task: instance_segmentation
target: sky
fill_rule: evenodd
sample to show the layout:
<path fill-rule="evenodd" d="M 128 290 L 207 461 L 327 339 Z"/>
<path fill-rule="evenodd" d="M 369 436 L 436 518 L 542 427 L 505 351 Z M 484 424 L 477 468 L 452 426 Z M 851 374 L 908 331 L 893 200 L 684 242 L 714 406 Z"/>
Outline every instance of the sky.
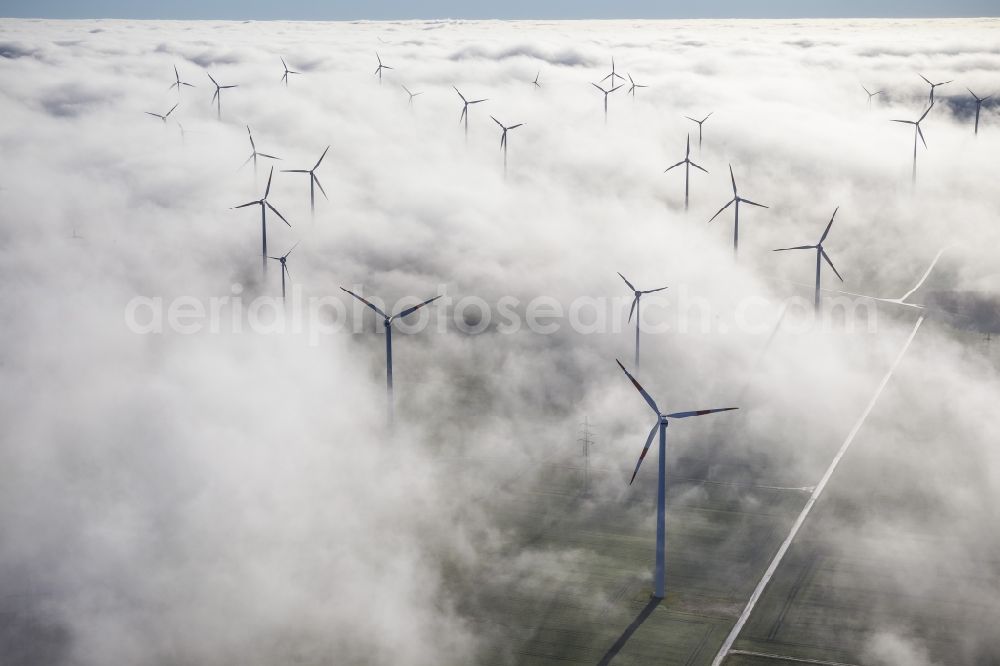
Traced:
<path fill-rule="evenodd" d="M 436 19 L 445 18 L 490 19 L 739 18 L 971 17 L 997 16 L 1000 8 L 994 0 L 958 0 L 946 3 L 929 0 L 887 0 L 871 1 L 791 0 L 747 3 L 736 0 L 709 0 L 691 3 L 627 0 L 616 2 L 599 2 L 595 0 L 570 0 L 535 2 L 520 0 L 505 2 L 430 0 L 415 2 L 400 0 L 361 2 L 294 0 L 279 3 L 266 0 L 181 0 L 170 2 L 115 0 L 92 0 L 85 2 L 70 0 L 4 0 L 0 5 L 0 16 L 13 17 L 64 18 L 203 19 L 254 20 L 327 20 Z"/>
<path fill-rule="evenodd" d="M 651 452 L 633 487 L 628 483 L 653 418 L 614 360 L 632 365 L 631 296 L 619 272 L 641 289 L 670 288 L 643 298 L 642 383 L 671 411 L 739 405 L 739 410 L 670 427 L 676 477 L 787 487 L 814 486 L 914 324 L 916 310 L 882 304 L 873 331 L 863 306 L 858 327 L 810 324 L 815 254 L 772 250 L 815 242 L 838 210 L 824 247 L 844 281 L 823 267 L 826 287 L 893 298 L 908 292 L 943 246 L 951 248 L 920 292 L 999 292 L 1000 207 L 994 169 L 1000 135 L 998 105 L 984 105 L 977 136 L 969 92 L 992 93 L 1000 70 L 997 22 L 989 20 L 499 24 L 439 21 L 367 24 L 4 20 L 0 26 L 0 152 L 9 165 L 0 186 L 0 304 L 0 616 L 22 622 L 4 638 L 23 664 L 469 664 L 514 639 L 487 599 L 510 589 L 568 590 L 600 605 L 603 592 L 560 587 L 582 554 L 574 544 L 538 547 L 536 514 L 517 502 L 544 495 L 546 461 L 579 462 L 578 425 L 586 415 L 601 433 L 593 464 L 602 471 L 583 510 L 621 507 L 630 526 L 652 526 L 655 458 Z M 929 598 L 959 599 L 983 617 L 996 610 L 1000 578 L 975 567 L 996 562 L 1000 497 L 1000 420 L 989 418 L 1000 398 L 1000 365 L 974 319 L 952 321 L 935 310 L 863 434 L 891 463 L 881 477 L 834 485 L 861 508 L 838 517 L 836 543 L 860 557 L 899 557 L 883 586 L 918 580 Z M 878 644 L 859 645 L 874 666 L 988 663 L 996 653 L 995 626 L 963 634 L 965 650 L 938 656 L 921 635 L 894 624 L 888 608 Z M 444 293 L 392 337 L 397 428 L 386 429 L 384 327 L 341 286 L 398 308 Z M 267 213 L 268 255 L 289 253 L 289 284 L 309 326 L 284 328 L 277 263 L 261 271 L 261 221 L 255 205 L 264 193 L 289 224 Z M 915 133 L 892 119 L 917 119 L 927 106 L 928 88 L 917 72 L 944 82 L 922 126 L 916 185 L 910 183 Z M 613 57 L 617 74 L 649 87 L 611 93 L 606 118 L 594 83 L 609 75 Z M 733 208 L 708 221 L 733 196 L 732 178 L 743 196 L 768 208 L 741 207 L 738 261 L 733 255 Z M 900 488 L 922 495 L 883 515 L 863 510 L 874 493 L 898 498 Z M 187 330 L 176 313 L 219 306 L 220 326 Z M 305 175 L 328 146 L 313 217 Z M 682 170 L 663 171 L 687 154 L 695 161 L 686 211 Z M 872 546 L 869 533 L 927 535 Z M 676 508 L 697 500 L 699 485 L 679 487 Z M 533 303 L 542 323 L 563 322 L 548 332 L 527 325 Z M 466 136 L 456 87 L 472 100 Z M 748 526 L 726 536 L 735 544 L 757 543 Z M 498 125 L 510 125 L 506 176 Z M 174 323 L 156 331 L 156 298 Z M 251 131 L 257 151 L 276 157 L 248 165 Z M 707 115 L 702 146 L 691 120 Z M 732 500 L 749 511 L 758 500 L 748 493 Z M 227 87 L 215 107 L 211 77 Z M 904 660 L 885 645 L 928 657 Z M 296 72 L 285 87 L 281 57 Z M 390 69 L 375 77 L 376 51 Z M 508 327 L 501 305 L 523 322 Z M 862 86 L 884 91 L 869 104 Z"/>

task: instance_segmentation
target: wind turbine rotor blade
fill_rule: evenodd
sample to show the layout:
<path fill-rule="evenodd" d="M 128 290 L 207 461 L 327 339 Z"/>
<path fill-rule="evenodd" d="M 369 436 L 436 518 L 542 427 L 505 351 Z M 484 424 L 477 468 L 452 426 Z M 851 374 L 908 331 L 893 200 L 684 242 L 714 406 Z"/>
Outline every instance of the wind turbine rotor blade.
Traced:
<path fill-rule="evenodd" d="M 933 87 L 935 85 L 932 83 L 925 77 L 921 74 L 918 73 L 918 77 L 919 76 L 927 83 Z"/>
<path fill-rule="evenodd" d="M 642 387 L 632 375 L 624 367 L 619 360 L 615 359 L 619 366 L 643 397 L 647 403 L 659 418 L 660 412 L 655 402 L 647 392 Z"/>
<path fill-rule="evenodd" d="M 774 252 L 781 251 L 797 250 L 806 249 L 816 249 L 816 246 L 812 245 L 807 245 L 805 246 L 797 246 L 793 247 L 779 248 L 772 251 L 776 251 Z"/>
<path fill-rule="evenodd" d="M 232 88 L 239 87 L 239 84 L 235 84 L 231 85 L 221 86 L 219 87 L 223 89 L 228 89 Z"/>
<path fill-rule="evenodd" d="M 323 195 L 325 199 L 329 200 L 329 199 L 318 178 L 315 174 L 311 174 L 313 181 L 320 190 Z"/>
<path fill-rule="evenodd" d="M 830 231 L 836 215 L 839 210 L 839 205 L 835 210 L 831 218 L 820 239 L 818 244 L 822 244 L 826 238 Z"/>
<path fill-rule="evenodd" d="M 624 275 L 619 272 L 618 273 L 619 275 L 627 285 L 628 287 L 634 291 L 637 291 L 633 285 L 627 280 Z"/>
<path fill-rule="evenodd" d="M 710 223 L 730 206 L 738 200 L 734 198 L 722 207 L 716 214 L 712 216 L 708 222 Z"/>
<path fill-rule="evenodd" d="M 291 169 L 287 170 L 283 169 L 279 171 L 281 172 L 288 173 L 311 173 L 310 170 L 303 170 L 302 169 L 294 170 Z"/>
<path fill-rule="evenodd" d="M 403 318 L 438 299 L 444 295 L 438 295 L 421 303 L 406 309 L 400 312 L 395 318 Z"/>
<path fill-rule="evenodd" d="M 710 173 L 707 170 L 693 162 L 689 161 L 690 165 L 695 168 L 701 170 L 706 173 Z"/>
<path fill-rule="evenodd" d="M 596 83 L 591 82 L 592 87 L 593 86 L 602 92 L 602 93 L 607 94 L 607 91 L 601 86 Z"/>
<path fill-rule="evenodd" d="M 687 119 L 700 124 L 700 121 L 697 120 L 689 116 L 683 116 Z"/>
<path fill-rule="evenodd" d="M 273 212 L 284 222 L 285 222 L 287 226 L 291 227 L 290 223 L 284 217 L 270 202 L 264 201 L 265 205 Z"/>
<path fill-rule="evenodd" d="M 372 303 L 353 292 L 342 287 L 339 288 L 343 291 L 349 294 L 366 305 L 378 314 L 385 318 L 389 317 L 380 309 Z"/>
<path fill-rule="evenodd" d="M 269 176 L 264 196 L 263 198 L 266 199 L 269 193 L 270 187 L 272 182 L 273 174 L 274 167 L 272 166 L 269 173 Z"/>
<path fill-rule="evenodd" d="M 709 117 L 713 115 L 714 112 L 709 112 L 701 122 L 704 123 Z"/>
<path fill-rule="evenodd" d="M 277 160 L 281 160 L 281 158 L 268 154 L 258 152 L 257 154 L 260 158 L 261 157 Z"/>
<path fill-rule="evenodd" d="M 934 106 L 932 103 L 924 112 L 920 118 L 918 119 L 917 124 L 921 123 Z"/>
<path fill-rule="evenodd" d="M 669 288 L 670 287 L 665 287 L 649 290 L 643 291 L 640 293 L 647 294 L 654 293 L 665 290 Z"/>
<path fill-rule="evenodd" d="M 505 129 L 503 125 L 497 119 L 491 115 L 490 114 L 490 118 L 494 120 L 494 122 L 498 125 L 503 129 Z"/>
<path fill-rule="evenodd" d="M 215 102 L 216 99 L 219 95 L 219 88 L 217 87 L 214 93 L 212 98 L 212 102 Z"/>
<path fill-rule="evenodd" d="M 255 151 L 255 143 L 253 139 L 251 129 L 247 125 L 248 136 L 253 150 Z"/>
<path fill-rule="evenodd" d="M 258 205 L 262 202 L 258 201 L 254 201 L 252 202 L 251 202 L 236 206 L 234 206 L 234 209 L 238 209 L 251 206 L 254 205 Z"/>
<path fill-rule="evenodd" d="M 284 256 L 282 257 L 287 258 L 297 246 L 301 241 L 296 241 L 296 243 L 290 248 L 288 252 L 286 252 Z"/>
<path fill-rule="evenodd" d="M 456 92 L 462 100 L 464 102 L 466 102 L 467 101 L 457 88 L 458 87 L 453 86 Z"/>
<path fill-rule="evenodd" d="M 895 119 L 891 119 L 890 122 L 894 122 L 906 124 L 917 124 L 916 122 L 912 121 Z"/>
<path fill-rule="evenodd" d="M 754 206 L 764 208 L 768 208 L 768 206 L 757 203 L 754 202 L 747 199 L 742 199 L 741 197 L 740 202 L 743 203 Z"/>
<path fill-rule="evenodd" d="M 254 157 L 256 153 L 252 153 L 250 157 L 248 157 L 246 161 L 242 163 L 238 170 L 240 170 L 246 166 Z"/>
<path fill-rule="evenodd" d="M 664 174 L 675 168 L 684 164 L 685 164 L 686 160 L 683 160 L 671 166 L 664 170 Z"/>
<path fill-rule="evenodd" d="M 666 415 L 669 418 L 675 418 L 679 419 L 716 413 L 740 409 L 737 407 L 729 407 L 727 408 L 723 408 L 693 411 L 679 412 Z"/>
<path fill-rule="evenodd" d="M 282 263 L 282 268 L 289 279 L 290 281 L 290 272 L 287 266 L 287 263 Z"/>
<path fill-rule="evenodd" d="M 735 181 L 735 179 L 732 168 L 730 163 L 729 167 L 731 178 L 732 186 L 734 194 L 734 199 L 738 198 L 737 193 L 737 189 Z"/>
<path fill-rule="evenodd" d="M 208 77 L 212 82 L 214 84 L 218 87 L 218 83 L 215 80 L 211 75 L 210 73 L 206 72 L 206 73 Z"/>
<path fill-rule="evenodd" d="M 182 81 L 180 85 L 181 85 L 189 87 L 197 87 L 194 85 L 189 83 L 183 82 Z"/>
<path fill-rule="evenodd" d="M 628 321 L 630 323 L 636 309 L 638 302 L 638 296 L 634 296 L 631 304 L 629 316 Z"/>
<path fill-rule="evenodd" d="M 608 94 L 612 93 L 622 87 L 622 84 L 617 85 L 619 86 L 613 87 L 610 91 L 609 89 Z"/>
<path fill-rule="evenodd" d="M 659 420 L 653 426 L 650 431 L 631 478 L 629 484 L 631 486 L 649 449 L 656 432 L 659 426 Z"/>
<path fill-rule="evenodd" d="M 928 147 L 921 128 L 919 124 L 916 124 L 916 126 L 917 132 L 926 149 Z"/>
<path fill-rule="evenodd" d="M 830 259 L 823 248 L 820 248 L 820 252 L 822 256 L 826 261 L 837 276 L 843 283 L 843 279 Z"/>
<path fill-rule="evenodd" d="M 482 99 L 473 100 L 467 103 L 471 104 L 474 104 L 483 102 L 488 101 L 488 98 L 484 98 Z"/>
<path fill-rule="evenodd" d="M 519 127 L 524 125 L 526 123 L 519 123 L 507 128 L 509 130 Z"/>

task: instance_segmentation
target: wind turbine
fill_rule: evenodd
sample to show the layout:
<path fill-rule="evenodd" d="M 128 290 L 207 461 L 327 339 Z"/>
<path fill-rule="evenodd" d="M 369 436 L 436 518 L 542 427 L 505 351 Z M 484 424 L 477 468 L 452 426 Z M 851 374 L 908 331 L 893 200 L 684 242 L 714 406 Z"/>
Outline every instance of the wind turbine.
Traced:
<path fill-rule="evenodd" d="M 630 74 L 631 73 L 627 73 L 628 78 L 631 85 L 626 94 L 630 94 L 635 98 L 635 88 L 645 88 L 649 86 L 645 85 L 642 85 L 635 83 Z"/>
<path fill-rule="evenodd" d="M 381 86 L 382 80 L 382 70 L 386 69 L 390 70 L 394 68 L 383 64 L 378 53 L 376 52 L 378 62 L 378 66 L 374 73 L 378 75 L 380 84 Z"/>
<path fill-rule="evenodd" d="M 535 78 L 532 82 L 535 87 L 537 88 L 541 88 L 540 82 L 539 84 L 540 71 L 538 71 Z"/>
<path fill-rule="evenodd" d="M 289 74 L 300 74 L 300 72 L 288 69 L 286 62 L 283 59 L 283 57 L 280 57 L 282 63 L 284 68 L 284 73 L 280 80 L 285 83 L 286 89 L 288 86 L 288 82 Z"/>
<path fill-rule="evenodd" d="M 863 84 L 862 86 L 863 90 L 865 91 L 868 96 L 867 103 L 868 109 L 872 108 L 871 107 L 873 97 L 883 94 L 884 92 L 883 90 L 879 90 L 874 92 L 869 91 Z"/>
<path fill-rule="evenodd" d="M 891 121 L 894 122 L 913 125 L 915 129 L 914 134 L 913 164 L 912 171 L 912 180 L 915 184 L 916 175 L 917 155 L 917 137 L 922 141 L 926 149 L 927 145 L 921 130 L 920 124 L 925 118 L 933 107 L 933 102 L 924 112 L 917 121 L 900 120 L 896 119 Z"/>
<path fill-rule="evenodd" d="M 934 92 L 937 87 L 953 82 L 952 80 L 947 81 L 938 83 L 933 83 L 921 74 L 917 74 L 930 86 L 930 91 L 929 102 L 932 107 L 934 103 Z"/>
<path fill-rule="evenodd" d="M 978 135 L 978 129 L 981 107 L 984 102 L 992 97 L 992 95 L 989 95 L 983 98 L 979 98 L 971 89 L 967 88 L 970 93 L 975 99 L 976 103 L 975 122 L 975 135 Z"/>
<path fill-rule="evenodd" d="M 665 481 L 666 431 L 670 419 L 680 419 L 739 409 L 734 407 L 678 412 L 666 414 L 662 413 L 653 399 L 624 367 L 621 362 L 616 360 L 619 366 L 656 415 L 657 420 L 650 431 L 630 481 L 630 486 L 635 478 L 643 460 L 649 449 L 657 430 L 659 431 L 656 540 L 654 588 L 654 597 L 662 599 L 664 595 L 665 535 Z"/>
<path fill-rule="evenodd" d="M 739 208 L 741 203 L 763 208 L 769 207 L 740 197 L 738 193 L 732 168 L 730 163 L 729 167 L 733 190 L 733 198 L 714 215 L 709 221 L 711 222 L 728 207 L 735 203 L 734 232 L 734 257 L 738 257 Z"/>
<path fill-rule="evenodd" d="M 822 260 L 826 261 L 839 279 L 843 282 L 843 279 L 826 253 L 823 247 L 823 243 L 827 237 L 830 231 L 839 207 L 837 207 L 834 212 L 827 226 L 817 244 L 775 249 L 774 252 L 783 251 L 809 249 L 816 249 L 816 267 L 815 290 L 814 306 L 817 313 L 819 311 L 820 305 L 821 269 Z"/>
<path fill-rule="evenodd" d="M 624 83 L 625 79 L 616 73 L 615 68 L 615 62 L 612 56 L 612 68 L 611 73 L 604 77 L 600 82 L 602 83 L 606 80 L 610 78 L 611 80 L 609 85 L 614 86 L 615 82 L 615 78 L 619 79 Z"/>
<path fill-rule="evenodd" d="M 424 93 L 418 92 L 415 93 L 410 91 L 406 86 L 401 84 L 401 86 L 404 90 L 409 96 L 408 103 L 408 107 L 412 107 L 413 103 L 413 99 L 418 96 Z"/>
<path fill-rule="evenodd" d="M 252 160 L 253 161 L 255 176 L 257 173 L 257 156 L 275 160 L 280 160 L 281 158 L 268 154 L 257 152 L 250 128 L 247 126 L 248 134 L 252 150 L 251 154 L 245 162 L 241 165 L 240 169 L 241 169 Z"/>
<path fill-rule="evenodd" d="M 607 120 L 608 100 L 608 95 L 621 88 L 623 84 L 621 84 L 608 90 L 606 90 L 601 86 L 596 83 L 590 83 L 604 94 L 604 119 L 606 124 Z"/>
<path fill-rule="evenodd" d="M 171 109 L 164 114 L 159 114 L 151 112 L 144 112 L 148 115 L 158 118 L 165 124 L 168 118 L 172 112 L 176 109 L 179 103 L 174 105 Z"/>
<path fill-rule="evenodd" d="M 176 65 L 174 65 L 175 77 L 175 81 L 168 89 L 168 90 L 172 89 L 176 87 L 178 92 L 178 100 L 180 97 L 180 92 L 181 86 L 196 87 L 192 84 L 185 82 L 181 81 Z"/>
<path fill-rule="evenodd" d="M 238 84 L 230 85 L 221 85 L 212 77 L 210 73 L 206 72 L 206 73 L 216 88 L 211 101 L 217 103 L 217 109 L 218 119 L 221 120 L 221 90 L 238 87 Z"/>
<path fill-rule="evenodd" d="M 457 88 L 454 84 L 453 87 L 463 102 L 463 108 L 460 117 L 460 123 L 464 121 L 465 135 L 467 139 L 468 127 L 468 106 L 486 101 L 488 99 L 467 100 Z"/>
<path fill-rule="evenodd" d="M 282 170 L 283 172 L 296 173 L 305 173 L 310 175 L 310 200 L 311 212 L 314 213 L 314 209 L 315 197 L 314 199 L 315 187 L 318 186 L 321 192 L 328 201 L 328 198 L 315 173 L 331 146 L 328 145 L 312 169 L 304 170 Z"/>
<path fill-rule="evenodd" d="M 233 207 L 237 209 L 255 205 L 259 205 L 261 210 L 262 248 L 262 260 L 263 270 L 266 274 L 268 257 L 267 252 L 266 221 L 266 210 L 269 209 L 291 228 L 291 225 L 271 203 L 267 199 L 269 192 L 273 175 L 273 165 L 270 172 L 265 192 L 263 196 L 260 200 L 253 201 Z"/>
<path fill-rule="evenodd" d="M 641 295 L 646 294 L 653 293 L 667 289 L 668 287 L 642 291 L 637 289 L 619 271 L 619 275 L 634 294 L 629 316 L 629 323 L 634 313 L 636 317 L 635 348 L 635 364 L 636 372 L 639 373 L 640 363 L 639 345 L 640 335 L 640 326 L 641 316 L 639 311 Z"/>
<path fill-rule="evenodd" d="M 501 129 L 502 131 L 500 143 L 500 148 L 503 152 L 504 164 L 504 172 L 505 178 L 507 173 L 507 132 L 515 128 L 522 126 L 525 123 L 519 123 L 512 126 L 505 126 L 492 115 L 490 116 Z"/>
<path fill-rule="evenodd" d="M 690 134 L 687 135 L 686 154 L 684 160 L 681 161 L 667 168 L 664 172 L 665 174 L 677 166 L 685 165 L 685 210 L 688 210 L 689 196 L 689 177 L 690 167 L 692 166 L 706 173 L 710 173 L 707 170 L 693 162 L 689 159 L 690 151 Z"/>
<path fill-rule="evenodd" d="M 288 257 L 298 244 L 297 241 L 288 252 L 279 257 L 269 256 L 269 258 L 280 262 L 281 266 L 282 297 L 283 302 L 285 300 L 286 290 L 286 286 L 285 279 L 287 275 L 290 281 L 290 274 L 288 270 L 286 261 Z"/>
<path fill-rule="evenodd" d="M 441 297 L 441 294 L 414 306 L 405 309 L 394 315 L 388 315 L 372 303 L 351 291 L 341 287 L 342 290 L 366 305 L 383 318 L 386 341 L 387 392 L 388 408 L 388 421 L 391 427 L 394 419 L 393 392 L 392 357 L 391 335 L 392 324 L 396 319 L 400 319 L 409 315 Z"/>
<path fill-rule="evenodd" d="M 697 123 L 699 127 L 699 151 L 701 151 L 702 145 L 702 137 L 703 123 L 715 112 L 709 112 L 702 120 L 698 120 L 689 116 L 684 116 L 693 122 Z"/>

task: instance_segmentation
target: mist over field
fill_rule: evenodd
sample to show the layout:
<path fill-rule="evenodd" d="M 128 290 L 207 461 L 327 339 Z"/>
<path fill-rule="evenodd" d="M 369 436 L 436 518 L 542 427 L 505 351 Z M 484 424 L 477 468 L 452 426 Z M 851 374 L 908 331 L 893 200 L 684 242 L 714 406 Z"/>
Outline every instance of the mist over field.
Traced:
<path fill-rule="evenodd" d="M 1000 93 L 1000 22 L 994 20 L 261 23 L 0 20 L 0 24 L 0 276 L 3 280 L 0 373 L 0 661 L 6 664 L 417 664 L 521 663 L 513 621 L 493 604 L 503 594 L 574 596 L 583 605 L 616 603 L 577 582 L 592 548 L 544 537 L 559 522 L 582 526 L 615 506 L 622 523 L 651 538 L 655 517 L 656 450 L 627 485 L 653 417 L 614 362 L 633 363 L 634 328 L 627 321 L 631 295 L 617 271 L 641 289 L 670 288 L 642 299 L 641 382 L 666 411 L 738 406 L 739 411 L 671 424 L 668 446 L 671 511 L 700 502 L 708 482 L 740 488 L 814 486 L 923 312 L 926 320 L 830 487 L 830 506 L 807 536 L 819 552 L 865 563 L 835 576 L 857 589 L 879 585 L 874 623 L 843 638 L 866 664 L 984 664 L 998 659 L 1000 432 L 992 413 L 1000 394 L 996 336 L 1000 202 L 996 182 L 1000 105 L 986 101 L 974 136 L 972 96 Z M 591 487 L 569 517 L 547 507 L 553 467 L 580 468 L 579 427 L 585 416 L 598 432 Z M 824 245 L 844 282 L 823 265 L 823 287 L 888 298 L 903 297 L 946 250 L 910 301 L 927 311 L 827 293 L 826 317 L 811 319 L 815 254 L 772 249 L 816 243 L 836 208 L 837 218 Z M 394 329 L 395 429 L 386 429 L 384 327 L 340 286 L 397 310 L 438 295 L 443 297 Z M 291 225 L 268 213 L 268 255 L 289 254 L 289 302 L 283 307 L 278 262 L 261 275 L 259 208 L 232 209 L 261 197 L 274 164 L 269 200 Z M 179 300 L 218 310 L 217 326 L 173 327 L 168 308 Z M 773 551 L 749 520 L 738 519 L 718 550 Z M 734 262 L 732 208 L 707 222 L 731 197 L 730 164 L 741 195 L 769 208 L 741 207 L 739 260 Z M 927 105 L 928 87 L 917 74 L 949 84 L 936 89 L 911 185 L 912 126 Z M 611 93 L 606 123 L 596 83 L 609 73 L 613 56 L 617 72 L 649 87 Z M 279 169 L 310 169 L 329 144 L 312 219 L 308 176 Z M 684 170 L 662 171 L 683 158 L 689 134 L 692 161 L 690 210 L 684 211 Z M 717 565 L 741 581 L 761 577 L 750 556 Z M 907 595 L 932 609 L 921 622 L 900 618 L 898 601 Z M 732 511 L 765 511 L 755 490 L 731 495 Z M 509 125 L 507 177 L 492 116 Z M 455 87 L 472 100 L 466 140 Z M 219 121 L 208 73 L 223 86 Z M 254 173 L 246 126 L 262 154 Z M 700 149 L 694 122 L 711 112 Z M 648 586 L 652 547 L 645 567 L 630 572 Z M 732 621 L 742 608 L 705 610 Z M 175 67 L 190 86 L 169 90 Z M 863 88 L 886 91 L 868 107 Z M 283 85 L 281 57 L 297 72 Z M 839 631 L 845 613 L 826 609 Z"/>

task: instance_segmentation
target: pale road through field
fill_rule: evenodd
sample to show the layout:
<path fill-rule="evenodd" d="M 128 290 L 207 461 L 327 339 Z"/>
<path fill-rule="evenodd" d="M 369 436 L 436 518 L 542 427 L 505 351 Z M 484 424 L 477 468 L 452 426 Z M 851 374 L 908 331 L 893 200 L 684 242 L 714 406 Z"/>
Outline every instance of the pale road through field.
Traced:
<path fill-rule="evenodd" d="M 851 430 L 796 520 L 753 592 L 744 610 L 730 632 L 713 661 L 711 666 L 720 666 L 730 652 L 733 644 L 739 635 L 798 532 L 821 495 L 841 460 L 848 450 L 910 346 L 924 319 L 922 314 L 917 320 L 904 344 L 863 412 Z"/>

